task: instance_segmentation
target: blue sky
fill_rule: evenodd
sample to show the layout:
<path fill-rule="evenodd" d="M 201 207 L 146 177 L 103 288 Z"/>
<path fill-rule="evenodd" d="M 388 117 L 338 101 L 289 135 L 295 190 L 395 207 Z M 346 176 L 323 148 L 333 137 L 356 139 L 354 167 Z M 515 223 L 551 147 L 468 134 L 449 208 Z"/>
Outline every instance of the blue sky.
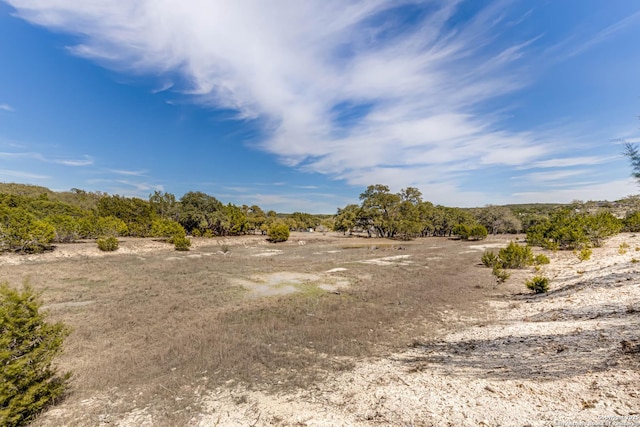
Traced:
<path fill-rule="evenodd" d="M 639 192 L 617 139 L 640 142 L 640 43 L 640 2 L 624 0 L 492 1 L 381 1 L 313 0 L 299 1 L 109 0 L 0 0 L 0 181 L 38 184 L 57 190 L 79 188 L 145 198 L 156 189 L 180 196 L 190 190 L 204 191 L 227 203 L 254 204 L 281 212 L 331 213 L 349 203 L 358 203 L 358 196 L 369 184 L 388 184 L 394 192 L 413 185 L 432 203 L 464 207 L 491 204 L 616 199 Z"/>

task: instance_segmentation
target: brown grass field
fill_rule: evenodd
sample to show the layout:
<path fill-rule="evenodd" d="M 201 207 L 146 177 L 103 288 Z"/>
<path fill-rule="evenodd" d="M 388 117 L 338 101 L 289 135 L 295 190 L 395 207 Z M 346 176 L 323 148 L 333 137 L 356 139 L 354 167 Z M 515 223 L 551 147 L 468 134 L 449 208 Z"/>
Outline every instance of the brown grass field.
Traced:
<path fill-rule="evenodd" d="M 330 371 L 349 370 L 357 360 L 388 354 L 411 345 L 414 340 L 437 336 L 463 322 L 468 313 L 475 318 L 492 316 L 483 302 L 495 290 L 489 270 L 479 265 L 480 250 L 469 248 L 475 244 L 436 237 L 407 242 L 295 232 L 287 243 L 269 244 L 262 236 L 221 239 L 196 239 L 190 252 L 176 252 L 170 245 L 147 239 L 124 239 L 117 253 L 99 253 L 94 242 L 59 245 L 52 253 L 30 256 L 4 256 L 0 267 L 3 280 L 16 287 L 26 280 L 39 292 L 52 320 L 64 322 L 72 328 L 58 369 L 73 372 L 70 391 L 65 402 L 88 402 L 86 412 L 62 418 L 67 425 L 85 425 L 104 413 L 115 414 L 149 406 L 163 412 L 158 420 L 169 425 L 185 424 L 198 409 L 198 394 L 208 388 L 231 383 L 264 390 L 307 388 Z"/>

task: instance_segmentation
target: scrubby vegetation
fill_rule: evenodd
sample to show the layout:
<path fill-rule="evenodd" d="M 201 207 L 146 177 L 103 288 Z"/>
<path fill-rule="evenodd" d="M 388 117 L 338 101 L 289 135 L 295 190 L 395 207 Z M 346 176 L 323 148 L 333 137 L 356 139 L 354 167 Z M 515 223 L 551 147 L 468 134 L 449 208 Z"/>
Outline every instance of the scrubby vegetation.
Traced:
<path fill-rule="evenodd" d="M 289 227 L 283 223 L 276 223 L 270 227 L 268 231 L 269 240 L 274 243 L 283 242 L 287 241 L 289 239 L 290 235 Z"/>
<path fill-rule="evenodd" d="M 580 262 L 582 262 L 586 261 L 590 259 L 592 254 L 592 250 L 590 248 L 586 247 L 577 252 L 577 256 Z"/>
<path fill-rule="evenodd" d="M 525 284 L 528 289 L 532 290 L 535 294 L 543 293 L 547 293 L 549 289 L 549 279 L 543 276 L 534 276 L 533 278 L 526 280 Z"/>
<path fill-rule="evenodd" d="M 597 247 L 602 246 L 603 240 L 620 232 L 624 224 L 610 212 L 603 211 L 593 214 L 578 212 L 564 208 L 552 214 L 550 218 L 530 227 L 527 231 L 527 240 L 530 244 L 553 250 L 566 250 L 581 249 L 591 245 Z"/>
<path fill-rule="evenodd" d="M 22 292 L 12 289 L 5 283 L 0 285 L 0 425 L 10 427 L 25 425 L 47 406 L 53 402 L 63 394 L 69 374 L 58 376 L 52 365 L 53 359 L 60 353 L 64 339 L 69 331 L 60 323 L 51 324 L 46 321 L 46 316 L 40 312 L 40 304 L 36 295 L 27 285 Z"/>
<path fill-rule="evenodd" d="M 106 237 L 97 238 L 96 242 L 100 250 L 106 252 L 110 252 L 118 250 L 119 246 L 119 242 L 117 238 L 113 236 Z"/>
<path fill-rule="evenodd" d="M 185 236 L 176 236 L 172 238 L 175 249 L 175 250 L 180 251 L 188 251 L 191 246 L 191 240 Z"/>

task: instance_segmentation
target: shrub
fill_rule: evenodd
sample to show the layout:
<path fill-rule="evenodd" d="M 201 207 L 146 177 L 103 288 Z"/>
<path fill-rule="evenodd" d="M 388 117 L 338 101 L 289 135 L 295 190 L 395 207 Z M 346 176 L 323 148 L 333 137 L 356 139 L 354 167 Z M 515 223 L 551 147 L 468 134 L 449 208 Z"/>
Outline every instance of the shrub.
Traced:
<path fill-rule="evenodd" d="M 522 246 L 512 241 L 506 248 L 500 249 L 498 256 L 502 263 L 501 267 L 513 269 L 526 267 L 532 265 L 534 261 L 533 252 L 529 246 Z"/>
<path fill-rule="evenodd" d="M 37 296 L 27 285 L 22 292 L 11 289 L 6 283 L 0 285 L 0 426 L 16 427 L 30 422 L 37 414 L 63 394 L 70 374 L 58 376 L 52 366 L 53 359 L 62 349 L 63 340 L 70 333 L 62 323 L 50 324 L 46 322 L 46 316 L 39 311 L 40 305 Z"/>
<path fill-rule="evenodd" d="M 503 269 L 499 264 L 495 264 L 492 268 L 492 274 L 495 276 L 498 283 L 504 283 L 510 276 L 510 274 Z"/>
<path fill-rule="evenodd" d="M 499 258 L 497 257 L 493 251 L 485 251 L 481 259 L 482 264 L 490 268 L 500 262 Z"/>
<path fill-rule="evenodd" d="M 54 241 L 61 243 L 73 242 L 79 238 L 79 232 L 80 228 L 78 220 L 68 215 L 54 215 L 45 219 L 45 221 L 53 226 L 55 230 L 55 236 Z"/>
<path fill-rule="evenodd" d="M 98 248 L 102 251 L 108 252 L 115 251 L 119 248 L 119 242 L 117 238 L 113 236 L 108 236 L 110 237 L 106 237 L 98 238 L 96 241 Z"/>
<path fill-rule="evenodd" d="M 168 219 L 155 219 L 152 224 L 151 231 L 151 235 L 154 237 L 161 237 L 166 238 L 168 243 L 174 243 L 174 239 L 177 237 L 186 237 L 186 233 L 184 229 L 181 224 L 176 221 Z"/>
<path fill-rule="evenodd" d="M 51 248 L 51 243 L 55 237 L 55 230 L 53 226 L 46 222 L 38 220 L 29 212 L 21 208 L 6 208 L 2 207 L 0 210 L 0 250 L 7 251 L 13 251 L 25 253 L 39 253 Z"/>
<path fill-rule="evenodd" d="M 537 254 L 534 259 L 534 263 L 537 265 L 543 265 L 550 264 L 550 260 L 549 259 L 546 255 L 542 254 Z"/>
<path fill-rule="evenodd" d="M 127 225 L 120 219 L 113 216 L 100 217 L 93 214 L 89 214 L 77 220 L 78 227 L 78 231 L 80 238 L 95 238 L 109 236 L 124 236 L 130 234 Z"/>
<path fill-rule="evenodd" d="M 527 241 L 531 244 L 554 250 L 559 249 L 579 249 L 589 245 L 599 247 L 605 239 L 620 232 L 624 224 L 609 212 L 600 212 L 592 215 L 575 213 L 568 209 L 564 209 L 555 213 L 548 221 L 544 221 L 528 228 L 527 233 Z"/>
<path fill-rule="evenodd" d="M 468 225 L 462 224 L 458 224 L 452 228 L 452 234 L 460 237 L 460 239 L 464 240 L 468 239 L 471 233 L 471 229 Z"/>
<path fill-rule="evenodd" d="M 475 240 L 481 240 L 487 237 L 488 233 L 487 229 L 482 225 L 479 224 L 472 227 L 471 227 L 470 231 L 469 238 Z"/>
<path fill-rule="evenodd" d="M 623 222 L 624 226 L 623 230 L 629 232 L 636 232 L 640 231 L 640 211 L 636 211 L 627 215 Z"/>
<path fill-rule="evenodd" d="M 549 279 L 543 276 L 534 276 L 533 278 L 525 281 L 526 287 L 531 290 L 536 294 L 548 292 L 549 286 Z"/>
<path fill-rule="evenodd" d="M 592 250 L 590 248 L 586 247 L 582 249 L 577 254 L 577 256 L 580 261 L 581 262 L 589 260 L 592 254 Z"/>
<path fill-rule="evenodd" d="M 173 238 L 173 242 L 175 247 L 175 250 L 180 251 L 188 251 L 191 245 L 191 240 L 189 239 L 190 238 L 177 236 Z"/>
<path fill-rule="evenodd" d="M 289 228 L 286 224 L 282 223 L 275 223 L 269 228 L 268 232 L 269 240 L 274 243 L 288 241 L 290 234 Z"/>

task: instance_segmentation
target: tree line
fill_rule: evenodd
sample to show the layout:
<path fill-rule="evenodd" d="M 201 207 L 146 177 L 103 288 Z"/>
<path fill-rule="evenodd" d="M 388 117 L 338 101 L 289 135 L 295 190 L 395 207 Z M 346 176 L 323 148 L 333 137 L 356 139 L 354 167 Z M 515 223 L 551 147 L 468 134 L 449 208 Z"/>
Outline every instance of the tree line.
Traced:
<path fill-rule="evenodd" d="M 247 234 L 266 234 L 276 225 L 292 230 L 315 229 L 323 224 L 329 230 L 332 224 L 326 217 L 297 212 L 286 215 L 271 210 L 266 212 L 258 206 L 238 206 L 231 203 L 224 204 L 213 196 L 197 191 L 188 192 L 179 199 L 170 193 L 156 191 L 146 200 L 139 198 L 88 192 L 77 189 L 62 193 L 51 192 L 47 188 L 15 184 L 4 184 L 0 189 L 0 251 L 35 253 L 49 249 L 53 243 L 71 242 L 82 239 L 95 239 L 107 237 L 157 237 L 170 238 L 187 235 L 211 237 L 216 236 L 231 236 Z"/>
<path fill-rule="evenodd" d="M 497 206 L 490 205 L 480 208 L 460 208 L 437 205 L 423 199 L 422 194 L 417 188 L 409 187 L 393 194 L 387 185 L 376 184 L 368 187 L 360 196 L 360 204 L 350 204 L 337 210 L 334 220 L 334 230 L 349 234 L 362 234 L 371 237 L 410 239 L 429 236 L 452 237 L 456 236 L 465 239 L 482 239 L 489 234 L 526 233 L 532 242 L 549 247 L 568 248 L 586 244 L 597 245 L 605 238 L 620 231 L 640 231 L 640 199 L 635 195 L 616 202 L 575 201 L 570 204 L 540 204 Z"/>

